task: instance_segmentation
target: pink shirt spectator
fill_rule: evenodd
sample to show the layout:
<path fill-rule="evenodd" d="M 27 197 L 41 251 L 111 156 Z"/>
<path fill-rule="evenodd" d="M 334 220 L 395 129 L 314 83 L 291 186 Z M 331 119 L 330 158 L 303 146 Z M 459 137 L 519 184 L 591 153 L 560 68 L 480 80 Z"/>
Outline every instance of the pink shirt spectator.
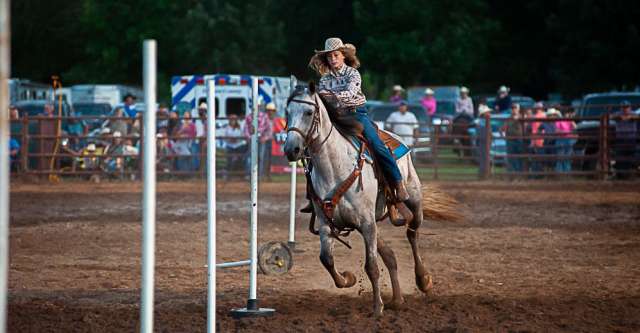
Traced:
<path fill-rule="evenodd" d="M 426 96 L 421 99 L 421 104 L 428 116 L 433 116 L 436 112 L 436 106 L 437 106 L 435 98 L 427 96 Z"/>
<path fill-rule="evenodd" d="M 562 136 L 569 137 L 575 126 L 575 125 L 573 121 L 568 121 L 564 120 L 562 121 L 558 121 L 555 123 L 556 131 L 557 134 Z"/>
<path fill-rule="evenodd" d="M 196 136 L 196 127 L 194 123 L 192 122 L 188 122 L 190 123 L 183 123 L 179 131 L 179 135 L 185 137 L 191 138 L 195 138 Z"/>
<path fill-rule="evenodd" d="M 258 119 L 258 125 L 259 141 L 262 143 L 273 139 L 273 131 L 272 122 L 268 116 L 265 112 L 259 112 Z M 244 131 L 245 136 L 249 138 L 251 136 L 252 122 L 252 114 L 250 114 L 245 118 Z"/>

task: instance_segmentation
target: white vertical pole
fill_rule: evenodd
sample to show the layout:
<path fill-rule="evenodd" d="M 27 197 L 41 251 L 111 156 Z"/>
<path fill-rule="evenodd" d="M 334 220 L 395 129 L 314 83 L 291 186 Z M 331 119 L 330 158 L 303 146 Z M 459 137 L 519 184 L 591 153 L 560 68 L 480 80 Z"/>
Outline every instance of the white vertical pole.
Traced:
<path fill-rule="evenodd" d="M 154 291 L 155 238 L 156 202 L 156 77 L 156 40 L 145 40 L 143 44 L 143 79 L 145 106 L 143 136 L 144 149 L 143 160 L 143 192 L 142 259 L 142 283 L 140 331 L 144 333 L 153 333 Z"/>
<path fill-rule="evenodd" d="M 9 170 L 10 166 L 9 151 L 9 141 L 10 133 L 8 108 L 9 100 L 8 80 L 10 76 L 10 0 L 0 0 L 0 333 L 6 332 L 7 304 L 7 298 L 9 251 Z"/>
<path fill-rule="evenodd" d="M 251 202 L 250 235 L 250 285 L 248 305 L 247 309 L 252 310 L 257 308 L 257 234 L 258 182 L 258 94 L 258 77 L 252 77 L 252 111 L 253 133 L 251 139 Z"/>
<path fill-rule="evenodd" d="M 289 234 L 288 242 L 288 246 L 293 250 L 295 247 L 295 212 L 296 184 L 296 180 L 297 162 L 290 162 L 291 172 L 290 199 Z"/>
<path fill-rule="evenodd" d="M 207 176 L 208 220 L 208 238 L 207 245 L 208 249 L 207 253 L 208 283 L 207 314 L 207 333 L 213 333 L 216 329 L 216 178 L 216 139 L 216 130 L 215 126 L 216 122 L 215 84 L 215 80 L 208 80 L 207 89 L 207 97 L 208 113 L 206 122 L 207 144 Z"/>

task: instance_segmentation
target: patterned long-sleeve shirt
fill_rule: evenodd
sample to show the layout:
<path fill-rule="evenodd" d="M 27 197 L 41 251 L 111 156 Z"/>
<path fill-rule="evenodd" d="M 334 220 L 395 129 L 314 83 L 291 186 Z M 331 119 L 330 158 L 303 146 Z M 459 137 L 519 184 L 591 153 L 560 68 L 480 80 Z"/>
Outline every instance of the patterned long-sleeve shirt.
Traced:
<path fill-rule="evenodd" d="M 366 99 L 361 89 L 361 77 L 359 71 L 345 64 L 339 70 L 331 72 L 322 76 L 319 82 L 319 86 L 320 90 L 325 90 L 329 91 L 335 95 L 343 106 L 350 107 L 357 107 L 365 104 Z"/>
<path fill-rule="evenodd" d="M 268 115 L 264 112 L 258 112 L 258 128 L 259 142 L 263 143 L 267 141 L 272 140 L 273 136 L 272 122 Z M 252 114 L 246 115 L 243 131 L 246 137 L 250 138 L 252 134 L 253 124 Z"/>

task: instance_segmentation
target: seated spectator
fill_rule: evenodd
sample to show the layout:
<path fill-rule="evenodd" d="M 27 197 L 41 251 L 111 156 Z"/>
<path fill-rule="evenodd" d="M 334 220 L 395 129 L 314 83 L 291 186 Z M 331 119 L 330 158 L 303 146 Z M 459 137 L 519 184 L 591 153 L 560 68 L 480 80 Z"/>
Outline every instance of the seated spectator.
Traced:
<path fill-rule="evenodd" d="M 464 86 L 460 88 L 460 97 L 456 101 L 455 107 L 457 114 L 466 114 L 473 117 L 474 113 L 474 108 L 472 99 L 469 96 L 469 89 Z"/>
<path fill-rule="evenodd" d="M 503 113 L 508 111 L 513 108 L 512 107 L 512 100 L 510 95 L 509 94 L 509 88 L 503 85 L 498 90 L 498 94 L 495 101 L 495 108 L 494 106 L 495 111 L 499 113 Z"/>
<path fill-rule="evenodd" d="M 131 124 L 130 136 L 133 136 L 139 138 L 142 132 L 142 113 L 137 113 L 134 120 L 133 121 L 132 126 Z"/>
<path fill-rule="evenodd" d="M 408 107 L 406 101 L 401 101 L 398 107 L 398 111 L 392 113 L 385 121 L 385 129 L 386 129 L 398 135 L 406 145 L 413 146 L 417 132 L 419 127 L 417 118 L 412 112 L 408 112 Z"/>
<path fill-rule="evenodd" d="M 124 165 L 124 160 L 122 155 L 124 154 L 124 144 L 120 132 L 116 131 L 112 135 L 113 142 L 107 151 L 105 151 L 106 156 L 105 159 L 105 167 L 107 172 L 114 172 L 123 171 Z"/>
<path fill-rule="evenodd" d="M 640 121 L 633 114 L 631 104 L 627 101 L 621 102 L 621 111 L 612 117 L 615 121 L 615 146 L 614 144 L 616 177 L 620 179 L 626 179 L 630 178 L 637 147 L 640 132 L 638 128 Z"/>
<path fill-rule="evenodd" d="M 169 112 L 168 108 L 163 104 L 161 104 L 157 110 L 157 128 L 158 130 L 163 127 L 167 127 L 168 126 Z"/>
<path fill-rule="evenodd" d="M 402 86 L 398 85 L 394 85 L 393 88 L 393 93 L 389 99 L 389 102 L 395 104 L 399 104 L 404 100 L 402 95 L 404 90 Z"/>
<path fill-rule="evenodd" d="M 434 92 L 431 88 L 426 88 L 423 96 L 420 102 L 425 111 L 425 112 L 429 119 L 436 113 L 437 107 L 437 102 L 434 96 Z"/>
<path fill-rule="evenodd" d="M 244 170 L 244 159 L 247 150 L 247 146 L 242 129 L 238 121 L 238 115 L 233 114 L 228 117 L 229 124 L 223 128 L 222 132 L 223 142 L 226 153 L 226 161 L 227 159 L 226 167 L 224 171 L 224 180 L 228 179 L 230 174 L 234 171 Z"/>
<path fill-rule="evenodd" d="M 555 143 L 557 155 L 563 156 L 556 161 L 556 172 L 571 172 L 571 164 L 572 160 L 569 158 L 573 152 L 573 145 L 575 141 L 575 134 L 573 134 L 576 127 L 575 121 L 567 120 L 555 121 L 555 127 L 556 139 Z M 560 117 L 563 115 L 559 111 L 552 108 L 549 112 L 555 113 Z"/>
<path fill-rule="evenodd" d="M 174 167 L 173 164 L 174 159 L 171 155 L 173 154 L 173 142 L 168 139 L 167 135 L 166 130 L 162 130 L 156 135 L 157 141 L 157 169 L 165 173 L 172 171 Z"/>

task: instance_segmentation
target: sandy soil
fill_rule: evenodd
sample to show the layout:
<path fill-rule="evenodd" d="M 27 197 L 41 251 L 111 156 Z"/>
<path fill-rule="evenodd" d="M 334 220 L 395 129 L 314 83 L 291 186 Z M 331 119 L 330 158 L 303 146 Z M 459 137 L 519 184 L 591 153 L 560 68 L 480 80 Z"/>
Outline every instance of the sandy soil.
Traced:
<path fill-rule="evenodd" d="M 540 331 L 639 332 L 640 324 L 640 183 L 483 183 L 440 184 L 467 206 L 468 219 L 463 223 L 426 222 L 419 241 L 422 254 L 434 279 L 435 293 L 424 297 L 414 285 L 412 257 L 403 230 L 382 222 L 380 228 L 397 255 L 406 304 L 400 309 L 386 309 L 383 318 L 372 318 L 370 286 L 363 269 L 363 248 L 360 236 L 352 233 L 353 250 L 336 245 L 336 267 L 357 272 L 359 282 L 351 289 L 336 289 L 318 259 L 318 239 L 307 231 L 307 216 L 299 216 L 296 236 L 301 253 L 296 253 L 294 267 L 289 274 L 277 277 L 260 275 L 258 293 L 261 305 L 277 309 L 275 317 L 265 319 L 235 320 L 227 316 L 231 308 L 245 306 L 248 288 L 247 268 L 218 270 L 218 322 L 220 331 L 347 332 L 389 331 L 394 332 L 430 331 L 435 332 L 529 332 Z M 93 184 L 69 182 L 61 184 L 12 184 L 11 203 L 9 332 L 131 332 L 138 328 L 140 272 L 140 183 Z M 206 208 L 204 184 L 198 182 L 159 183 L 156 268 L 156 330 L 162 332 L 196 332 L 205 330 L 206 278 Z M 249 189 L 245 183 L 219 184 L 218 261 L 246 259 L 248 252 Z M 265 183 L 260 186 L 259 222 L 260 242 L 287 240 L 288 183 Z M 382 271 L 384 299 L 391 295 L 388 274 Z"/>

